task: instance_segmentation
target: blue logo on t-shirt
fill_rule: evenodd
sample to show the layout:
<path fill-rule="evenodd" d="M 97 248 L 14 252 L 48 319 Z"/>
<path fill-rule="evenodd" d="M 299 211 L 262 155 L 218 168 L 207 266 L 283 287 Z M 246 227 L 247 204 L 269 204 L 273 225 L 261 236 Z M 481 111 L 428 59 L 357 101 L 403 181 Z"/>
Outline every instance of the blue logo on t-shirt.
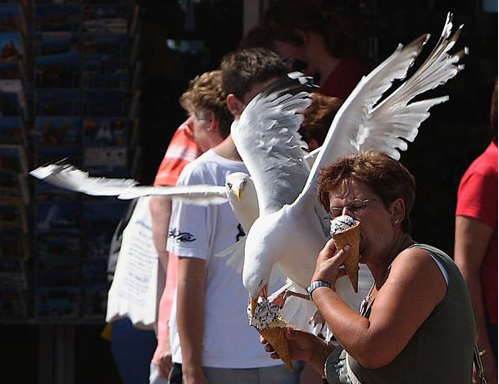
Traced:
<path fill-rule="evenodd" d="M 169 230 L 169 237 L 170 237 L 174 238 L 176 242 L 192 242 L 196 240 L 195 236 L 187 232 L 182 232 L 175 228 Z"/>

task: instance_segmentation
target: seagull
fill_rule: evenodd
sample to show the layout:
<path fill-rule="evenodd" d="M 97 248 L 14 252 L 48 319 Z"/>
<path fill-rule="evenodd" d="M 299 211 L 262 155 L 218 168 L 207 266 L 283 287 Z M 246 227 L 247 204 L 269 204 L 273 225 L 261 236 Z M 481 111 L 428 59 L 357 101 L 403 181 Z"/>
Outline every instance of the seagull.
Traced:
<path fill-rule="evenodd" d="M 429 109 L 433 106 L 448 101 L 447 96 L 411 102 L 413 98 L 446 82 L 465 67 L 458 62 L 467 52 L 466 48 L 453 55 L 448 53 L 458 39 L 462 26 L 452 34 L 452 15 L 449 13 L 440 39 L 424 63 L 403 83 L 386 97 L 382 98 L 396 80 L 403 80 L 429 38 L 424 35 L 405 46 L 399 45 L 396 51 L 360 82 L 336 114 L 322 147 L 308 155 L 298 130 L 303 118 L 299 113 L 309 105 L 308 79 L 297 73 L 289 74 L 287 79 L 273 84 L 253 99 L 232 126 L 231 131 L 234 142 L 251 175 L 244 178 L 245 182 L 227 181 L 226 186 L 214 186 L 164 187 L 139 186 L 136 181 L 128 179 L 91 178 L 84 172 L 70 166 L 65 169 L 54 167 L 50 169 L 40 167 L 31 174 L 61 187 L 97 196 L 116 196 L 124 200 L 149 195 L 165 195 L 195 204 L 208 204 L 230 202 L 247 235 L 243 241 L 225 253 L 230 254 L 243 245 L 244 252 L 237 252 L 227 261 L 242 271 L 244 284 L 253 303 L 262 293 L 265 297 L 275 266 L 289 279 L 288 286 L 302 293 L 310 282 L 318 253 L 329 238 L 329 213 L 317 202 L 316 189 L 318 169 L 345 154 L 373 149 L 385 152 L 398 161 L 400 154 L 417 135 L 419 126 L 429 115 Z M 372 277 L 366 266 L 361 263 L 359 273 L 359 295 L 354 293 L 347 278 L 339 278 L 336 288 L 338 293 L 353 307 L 357 307 L 372 282 Z M 67 182 L 64 178 L 72 174 L 78 181 Z"/>
<path fill-rule="evenodd" d="M 465 67 L 458 62 L 467 52 L 467 47 L 453 55 L 449 53 L 459 37 L 462 25 L 452 33 L 452 14 L 449 12 L 440 38 L 424 63 L 406 80 L 408 70 L 414 63 L 431 35 L 425 34 L 405 46 L 400 44 L 391 55 L 368 75 L 362 78 L 335 116 L 324 142 L 311 169 L 302 156 L 300 139 L 297 133 L 299 119 L 295 114 L 303 109 L 303 104 L 308 97 L 305 91 L 289 94 L 288 89 L 274 89 L 272 93 L 262 92 L 251 101 L 241 115 L 240 119 L 232 124 L 231 133 L 237 149 L 254 181 L 257 193 L 260 213 L 246 237 L 244 257 L 243 282 L 254 306 L 259 296 L 266 296 L 272 267 L 276 265 L 295 285 L 303 290 L 309 285 L 315 266 L 317 256 L 329 238 L 329 215 L 317 200 L 316 191 L 318 172 L 324 165 L 344 155 L 361 151 L 376 150 L 384 152 L 398 161 L 400 155 L 417 136 L 419 126 L 429 115 L 429 108 L 448 100 L 448 96 L 412 101 L 415 97 L 448 81 Z M 340 278 L 336 290 L 356 300 L 347 278 Z M 373 281 L 366 267 L 361 263 L 358 280 Z M 395 81 L 405 79 L 403 83 L 384 97 Z M 360 283 L 359 291 L 367 291 L 370 282 L 363 287 Z"/>

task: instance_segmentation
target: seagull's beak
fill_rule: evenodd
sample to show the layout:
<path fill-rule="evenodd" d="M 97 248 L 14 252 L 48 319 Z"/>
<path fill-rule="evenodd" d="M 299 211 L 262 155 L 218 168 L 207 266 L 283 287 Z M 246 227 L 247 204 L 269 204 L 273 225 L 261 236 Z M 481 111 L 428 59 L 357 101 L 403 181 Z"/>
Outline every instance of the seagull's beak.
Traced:
<path fill-rule="evenodd" d="M 256 299 L 252 297 L 250 299 L 250 311 L 251 317 L 253 317 L 255 310 L 255 309 L 257 305 L 258 297 L 262 297 L 267 298 L 268 285 L 265 285 L 260 292 L 260 293 Z"/>
<path fill-rule="evenodd" d="M 250 299 L 250 311 L 251 317 L 253 317 L 257 303 L 257 300 L 252 297 Z"/>
<path fill-rule="evenodd" d="M 240 200 L 241 193 L 241 189 L 240 188 L 236 188 L 238 189 L 235 189 L 235 192 L 234 190 L 237 200 Z"/>

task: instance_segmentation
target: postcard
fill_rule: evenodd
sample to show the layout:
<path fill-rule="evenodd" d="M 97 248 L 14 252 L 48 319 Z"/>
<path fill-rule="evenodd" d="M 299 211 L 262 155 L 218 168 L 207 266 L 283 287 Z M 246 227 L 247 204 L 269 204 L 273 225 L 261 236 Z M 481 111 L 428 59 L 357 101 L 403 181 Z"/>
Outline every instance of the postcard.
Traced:
<path fill-rule="evenodd" d="M 100 58 L 96 60 L 87 60 L 83 61 L 82 80 L 82 85 L 86 88 L 127 88 L 129 83 L 128 67 L 128 63 L 112 60 L 102 60 Z"/>
<path fill-rule="evenodd" d="M 128 36 L 125 34 L 85 34 L 82 39 L 81 53 L 84 60 L 99 60 L 104 61 L 115 60 L 126 62 L 128 55 Z"/>
<path fill-rule="evenodd" d="M 76 145 L 80 144 L 81 120 L 79 117 L 62 116 L 46 116 L 44 117 L 36 117 L 35 123 L 36 141 L 39 146 L 53 146 Z"/>
<path fill-rule="evenodd" d="M 83 92 L 84 98 L 84 115 L 89 116 L 126 116 L 128 112 L 129 97 L 127 90 L 115 89 L 88 89 Z"/>
<path fill-rule="evenodd" d="M 61 31 L 59 32 L 39 32 L 36 34 L 35 51 L 37 55 L 45 55 L 60 54 L 74 52 L 78 52 L 78 44 L 79 40 L 77 32 L 67 32 Z"/>
<path fill-rule="evenodd" d="M 0 31 L 12 31 L 16 32 L 20 30 L 22 26 L 21 21 L 21 12 L 19 4 L 8 4 L 2 3 L 0 6 Z"/>
<path fill-rule="evenodd" d="M 125 147 L 127 144 L 127 119 L 124 117 L 83 117 L 83 139 L 84 147 Z"/>
<path fill-rule="evenodd" d="M 97 147 L 91 148 L 85 148 L 84 153 L 84 167 L 86 169 L 94 174 L 109 177 L 126 177 L 127 173 L 127 147 Z"/>
<path fill-rule="evenodd" d="M 35 83 L 37 87 L 46 88 L 50 88 L 54 87 L 61 88 L 68 88 L 79 87 L 80 83 L 80 77 L 78 53 L 76 52 L 68 52 L 70 53 L 65 53 L 37 56 L 35 59 Z"/>
<path fill-rule="evenodd" d="M 78 116 L 80 113 L 81 100 L 80 99 L 80 89 L 72 88 L 56 89 L 58 88 L 49 89 L 45 88 L 46 89 L 39 89 L 35 90 L 35 114 L 41 116 Z"/>
<path fill-rule="evenodd" d="M 20 116 L 27 117 L 27 112 L 26 101 L 23 87 L 22 83 L 20 79 L 2 79 L 0 82 L 0 111 L 3 116 Z"/>
<path fill-rule="evenodd" d="M 76 4 L 36 4 L 35 9 L 35 29 L 38 31 L 78 31 L 78 26 L 80 9 L 80 5 Z"/>
<path fill-rule="evenodd" d="M 21 34 L 18 32 L 0 32 L 0 64 L 14 61 L 19 60 L 23 57 L 24 53 L 24 47 L 23 47 Z"/>

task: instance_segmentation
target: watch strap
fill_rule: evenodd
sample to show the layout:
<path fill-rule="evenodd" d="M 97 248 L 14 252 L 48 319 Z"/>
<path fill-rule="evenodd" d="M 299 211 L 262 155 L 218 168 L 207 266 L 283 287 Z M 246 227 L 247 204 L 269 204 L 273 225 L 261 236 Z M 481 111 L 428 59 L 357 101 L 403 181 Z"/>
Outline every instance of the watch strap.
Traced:
<path fill-rule="evenodd" d="M 331 284 L 325 281 L 319 280 L 311 283 L 309 287 L 307 289 L 310 299 L 312 299 L 312 294 L 314 290 L 318 288 L 323 287 L 331 288 Z"/>

